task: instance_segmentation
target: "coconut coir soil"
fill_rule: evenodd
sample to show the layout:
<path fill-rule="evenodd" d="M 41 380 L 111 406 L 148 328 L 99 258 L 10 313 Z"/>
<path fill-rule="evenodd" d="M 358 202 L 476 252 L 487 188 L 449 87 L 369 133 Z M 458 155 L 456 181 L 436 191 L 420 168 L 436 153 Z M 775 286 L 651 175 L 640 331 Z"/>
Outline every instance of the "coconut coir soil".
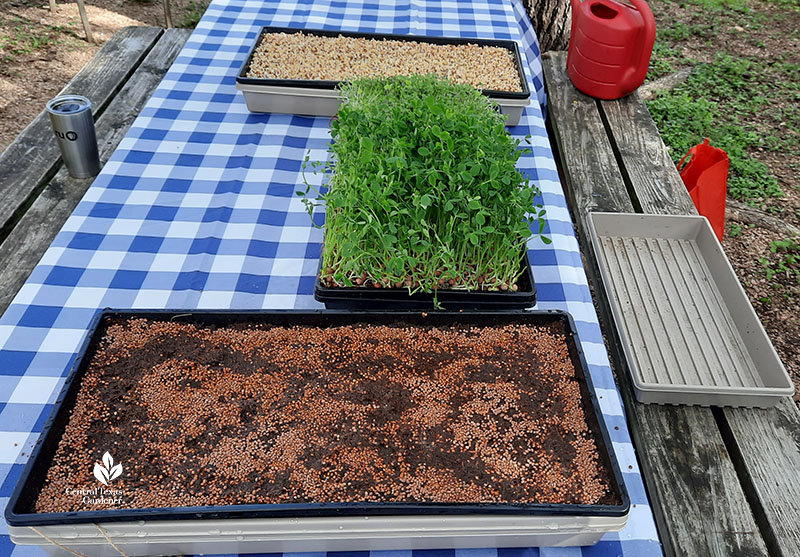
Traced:
<path fill-rule="evenodd" d="M 489 502 L 619 504 L 610 488 L 610 472 L 602 465 L 584 413 L 580 386 L 568 353 L 562 324 L 543 326 L 514 325 L 495 328 L 429 328 L 365 325 L 327 328 L 271 327 L 243 324 L 214 328 L 136 318 L 111 321 L 83 379 L 79 396 L 34 509 L 39 513 L 96 509 L 301 502 Z M 109 485 L 123 494 L 115 504 L 87 504 L 66 488 L 92 488 L 99 485 L 92 475 L 93 466 L 107 450 L 125 471 Z"/>

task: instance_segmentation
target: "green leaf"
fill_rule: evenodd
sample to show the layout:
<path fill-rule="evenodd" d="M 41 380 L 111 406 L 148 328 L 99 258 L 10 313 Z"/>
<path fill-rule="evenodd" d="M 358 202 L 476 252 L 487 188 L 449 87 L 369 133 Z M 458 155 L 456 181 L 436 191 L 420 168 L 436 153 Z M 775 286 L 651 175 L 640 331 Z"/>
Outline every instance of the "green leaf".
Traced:
<path fill-rule="evenodd" d="M 431 196 L 426 194 L 422 196 L 420 200 L 420 204 L 423 208 L 427 208 L 432 204 L 433 200 Z"/>

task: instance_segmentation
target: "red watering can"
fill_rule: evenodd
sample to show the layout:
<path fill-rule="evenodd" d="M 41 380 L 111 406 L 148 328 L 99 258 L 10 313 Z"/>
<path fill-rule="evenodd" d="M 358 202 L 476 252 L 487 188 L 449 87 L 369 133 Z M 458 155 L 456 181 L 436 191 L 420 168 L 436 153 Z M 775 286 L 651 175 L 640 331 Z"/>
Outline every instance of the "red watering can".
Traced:
<path fill-rule="evenodd" d="M 634 91 L 643 83 L 648 69 L 656 32 L 653 14 L 644 0 L 630 0 L 632 4 L 611 0 L 571 0 L 572 12 L 572 23 L 567 62 L 568 75 L 577 89 L 591 96 L 602 99 L 617 99 Z"/>

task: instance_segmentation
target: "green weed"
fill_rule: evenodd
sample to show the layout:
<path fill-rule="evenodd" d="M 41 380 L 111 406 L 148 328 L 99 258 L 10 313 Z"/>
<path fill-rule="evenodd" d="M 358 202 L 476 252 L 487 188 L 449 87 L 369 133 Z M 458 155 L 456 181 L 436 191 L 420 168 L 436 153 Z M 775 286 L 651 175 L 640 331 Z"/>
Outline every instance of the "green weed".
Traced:
<path fill-rule="evenodd" d="M 405 287 L 410 291 L 435 292 L 442 288 L 497 290 L 513 289 L 520 272 L 520 259 L 531 232 L 530 225 L 538 219 L 539 234 L 544 227 L 543 210 L 531 214 L 538 191 L 515 167 L 524 150 L 506 131 L 504 118 L 478 90 L 427 76 L 416 76 L 379 79 L 363 79 L 341 86 L 345 101 L 331 125 L 331 161 L 322 167 L 331 173 L 327 192 L 318 197 L 325 205 L 326 217 L 323 253 L 323 278 L 329 286 Z M 308 198 L 312 186 L 308 184 L 302 195 L 310 213 L 319 202 Z"/>
<path fill-rule="evenodd" d="M 11 62 L 21 55 L 29 54 L 44 47 L 57 44 L 59 40 L 59 34 L 67 30 L 60 26 L 47 25 L 42 27 L 22 18 L 16 17 L 9 19 L 0 17 L 0 54 L 5 62 Z"/>
<path fill-rule="evenodd" d="M 796 0 L 766 0 L 771 4 L 775 5 L 779 7 L 789 9 L 795 11 L 800 11 L 800 1 Z"/>
<path fill-rule="evenodd" d="M 762 205 L 770 198 L 782 198 L 784 193 L 766 165 L 750 155 L 756 149 L 790 149 L 800 141 L 800 110 L 794 102 L 785 103 L 783 109 L 770 111 L 776 99 L 800 99 L 797 83 L 789 80 L 772 80 L 771 76 L 792 76 L 798 69 L 787 63 L 777 63 L 768 69 L 763 62 L 734 57 L 725 53 L 717 55 L 713 64 L 699 64 L 685 83 L 649 102 L 648 106 L 665 142 L 676 162 L 694 145 L 708 137 L 713 145 L 727 151 L 730 161 L 728 191 L 731 196 L 753 204 Z M 763 131 L 765 119 L 777 126 L 782 121 L 787 130 L 780 137 L 774 133 Z"/>
<path fill-rule="evenodd" d="M 678 53 L 658 37 L 654 44 L 647 77 L 650 81 L 673 73 L 677 70 L 670 60 L 678 58 Z"/>
<path fill-rule="evenodd" d="M 202 17 L 209 5 L 209 0 L 199 0 L 196 2 L 191 0 L 183 13 L 183 19 L 177 27 L 190 28 L 195 27 Z"/>
<path fill-rule="evenodd" d="M 733 11 L 747 13 L 749 9 L 746 4 L 745 0 L 682 0 L 679 4 L 680 7 L 709 13 L 716 13 Z"/>
<path fill-rule="evenodd" d="M 777 257 L 761 257 L 759 261 L 768 280 L 772 281 L 777 276 L 783 276 L 800 284 L 800 243 L 797 238 L 787 238 L 789 239 L 773 241 L 770 248 L 771 253 L 777 255 Z"/>

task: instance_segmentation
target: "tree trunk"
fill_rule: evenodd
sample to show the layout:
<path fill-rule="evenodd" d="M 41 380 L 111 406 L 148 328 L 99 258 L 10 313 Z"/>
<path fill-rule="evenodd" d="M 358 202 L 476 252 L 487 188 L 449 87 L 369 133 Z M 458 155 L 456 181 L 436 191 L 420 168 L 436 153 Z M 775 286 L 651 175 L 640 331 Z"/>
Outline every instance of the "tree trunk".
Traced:
<path fill-rule="evenodd" d="M 568 45 L 571 25 L 571 12 L 569 0 L 523 0 L 537 35 L 542 53 L 551 50 L 566 50 Z"/>

